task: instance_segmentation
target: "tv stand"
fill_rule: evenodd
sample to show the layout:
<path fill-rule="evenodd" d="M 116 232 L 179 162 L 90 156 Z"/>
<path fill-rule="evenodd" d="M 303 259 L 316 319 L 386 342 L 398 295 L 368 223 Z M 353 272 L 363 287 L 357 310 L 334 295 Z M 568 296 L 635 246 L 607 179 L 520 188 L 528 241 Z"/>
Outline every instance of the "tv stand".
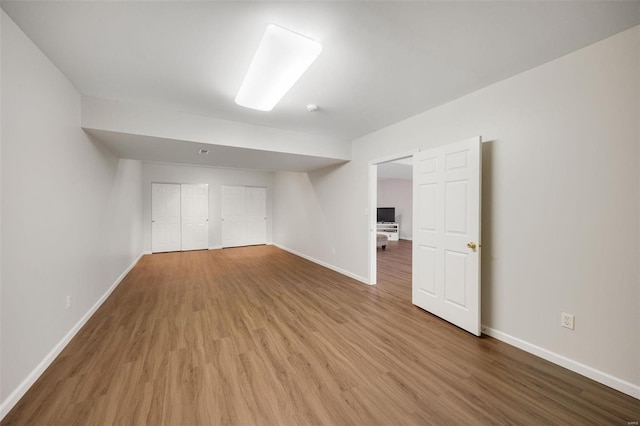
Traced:
<path fill-rule="evenodd" d="M 378 222 L 377 225 L 376 232 L 387 235 L 389 241 L 399 241 L 399 224 L 394 222 Z"/>

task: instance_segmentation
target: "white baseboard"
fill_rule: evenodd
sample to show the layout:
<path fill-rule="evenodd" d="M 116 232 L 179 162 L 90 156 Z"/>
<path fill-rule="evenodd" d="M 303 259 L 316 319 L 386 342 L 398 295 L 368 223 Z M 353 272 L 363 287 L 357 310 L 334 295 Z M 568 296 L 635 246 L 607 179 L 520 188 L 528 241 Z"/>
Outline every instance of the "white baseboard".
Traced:
<path fill-rule="evenodd" d="M 483 325 L 482 328 L 483 333 L 551 362 L 575 372 L 619 391 L 635 398 L 640 399 L 640 386 L 634 384 L 573 360 L 507 334 Z"/>
<path fill-rule="evenodd" d="M 371 284 L 368 279 L 365 278 L 338 267 L 317 259 L 276 243 L 272 244 L 281 249 L 320 265 L 327 268 L 335 271 L 341 274 L 354 279 L 368 285 L 372 285 Z"/>
<path fill-rule="evenodd" d="M 207 249 L 209 250 L 216 250 L 221 249 L 224 247 L 220 246 L 212 246 Z"/>
<path fill-rule="evenodd" d="M 77 333 L 104 302 L 141 258 L 145 253 L 141 253 L 117 279 L 114 283 L 76 324 L 72 328 L 63 338 L 45 357 L 25 379 L 20 384 L 0 405 L 0 420 L 2 420 L 24 395 L 29 389 L 51 364 Z"/>

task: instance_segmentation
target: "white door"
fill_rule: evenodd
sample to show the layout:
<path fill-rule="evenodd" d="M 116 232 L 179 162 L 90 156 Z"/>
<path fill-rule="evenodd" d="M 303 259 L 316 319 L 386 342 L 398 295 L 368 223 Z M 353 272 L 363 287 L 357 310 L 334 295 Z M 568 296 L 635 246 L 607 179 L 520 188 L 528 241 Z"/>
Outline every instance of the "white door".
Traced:
<path fill-rule="evenodd" d="M 208 184 L 183 184 L 181 185 L 182 243 L 182 251 L 208 249 L 209 245 L 208 238 Z"/>
<path fill-rule="evenodd" d="M 247 245 L 253 245 L 266 244 L 266 188 L 260 187 L 245 187 L 245 213 Z"/>
<path fill-rule="evenodd" d="M 221 236 L 223 247 L 233 247 L 245 245 L 246 239 L 245 206 L 245 188 L 238 186 L 222 186 L 222 213 Z"/>
<path fill-rule="evenodd" d="M 414 156 L 414 223 L 412 300 L 414 304 L 476 335 L 480 335 L 480 219 L 481 195 L 481 138 L 476 138 L 421 152 Z"/>
<path fill-rule="evenodd" d="M 152 252 L 162 252 L 177 251 L 181 250 L 180 213 L 180 184 L 164 184 L 152 183 Z"/>

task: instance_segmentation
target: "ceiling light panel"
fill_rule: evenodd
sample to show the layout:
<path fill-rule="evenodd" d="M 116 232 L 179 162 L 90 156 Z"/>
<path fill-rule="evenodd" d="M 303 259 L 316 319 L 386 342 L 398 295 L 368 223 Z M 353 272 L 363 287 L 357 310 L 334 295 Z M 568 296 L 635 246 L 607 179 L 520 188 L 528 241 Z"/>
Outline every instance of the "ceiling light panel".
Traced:
<path fill-rule="evenodd" d="M 271 111 L 275 106 L 291 88 L 321 53 L 322 47 L 318 42 L 271 23 L 267 27 L 235 100 L 237 104 L 245 107 L 262 111 Z"/>

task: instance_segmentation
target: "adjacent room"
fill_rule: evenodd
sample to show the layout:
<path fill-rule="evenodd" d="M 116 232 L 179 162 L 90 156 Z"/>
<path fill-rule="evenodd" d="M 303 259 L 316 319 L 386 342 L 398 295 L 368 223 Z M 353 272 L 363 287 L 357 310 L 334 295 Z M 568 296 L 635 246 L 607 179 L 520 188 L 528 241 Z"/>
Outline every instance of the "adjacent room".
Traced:
<path fill-rule="evenodd" d="M 136 424 L 197 425 L 531 424 L 639 424 L 640 413 L 640 1 L 352 1 L 274 2 L 6 1 L 2 0 L 0 15 L 0 425 Z"/>
<path fill-rule="evenodd" d="M 378 288 L 395 293 L 407 301 L 411 301 L 411 284 L 413 225 L 413 156 L 386 162 L 376 165 L 376 230 L 376 248 L 375 259 L 376 265 L 375 280 Z"/>

